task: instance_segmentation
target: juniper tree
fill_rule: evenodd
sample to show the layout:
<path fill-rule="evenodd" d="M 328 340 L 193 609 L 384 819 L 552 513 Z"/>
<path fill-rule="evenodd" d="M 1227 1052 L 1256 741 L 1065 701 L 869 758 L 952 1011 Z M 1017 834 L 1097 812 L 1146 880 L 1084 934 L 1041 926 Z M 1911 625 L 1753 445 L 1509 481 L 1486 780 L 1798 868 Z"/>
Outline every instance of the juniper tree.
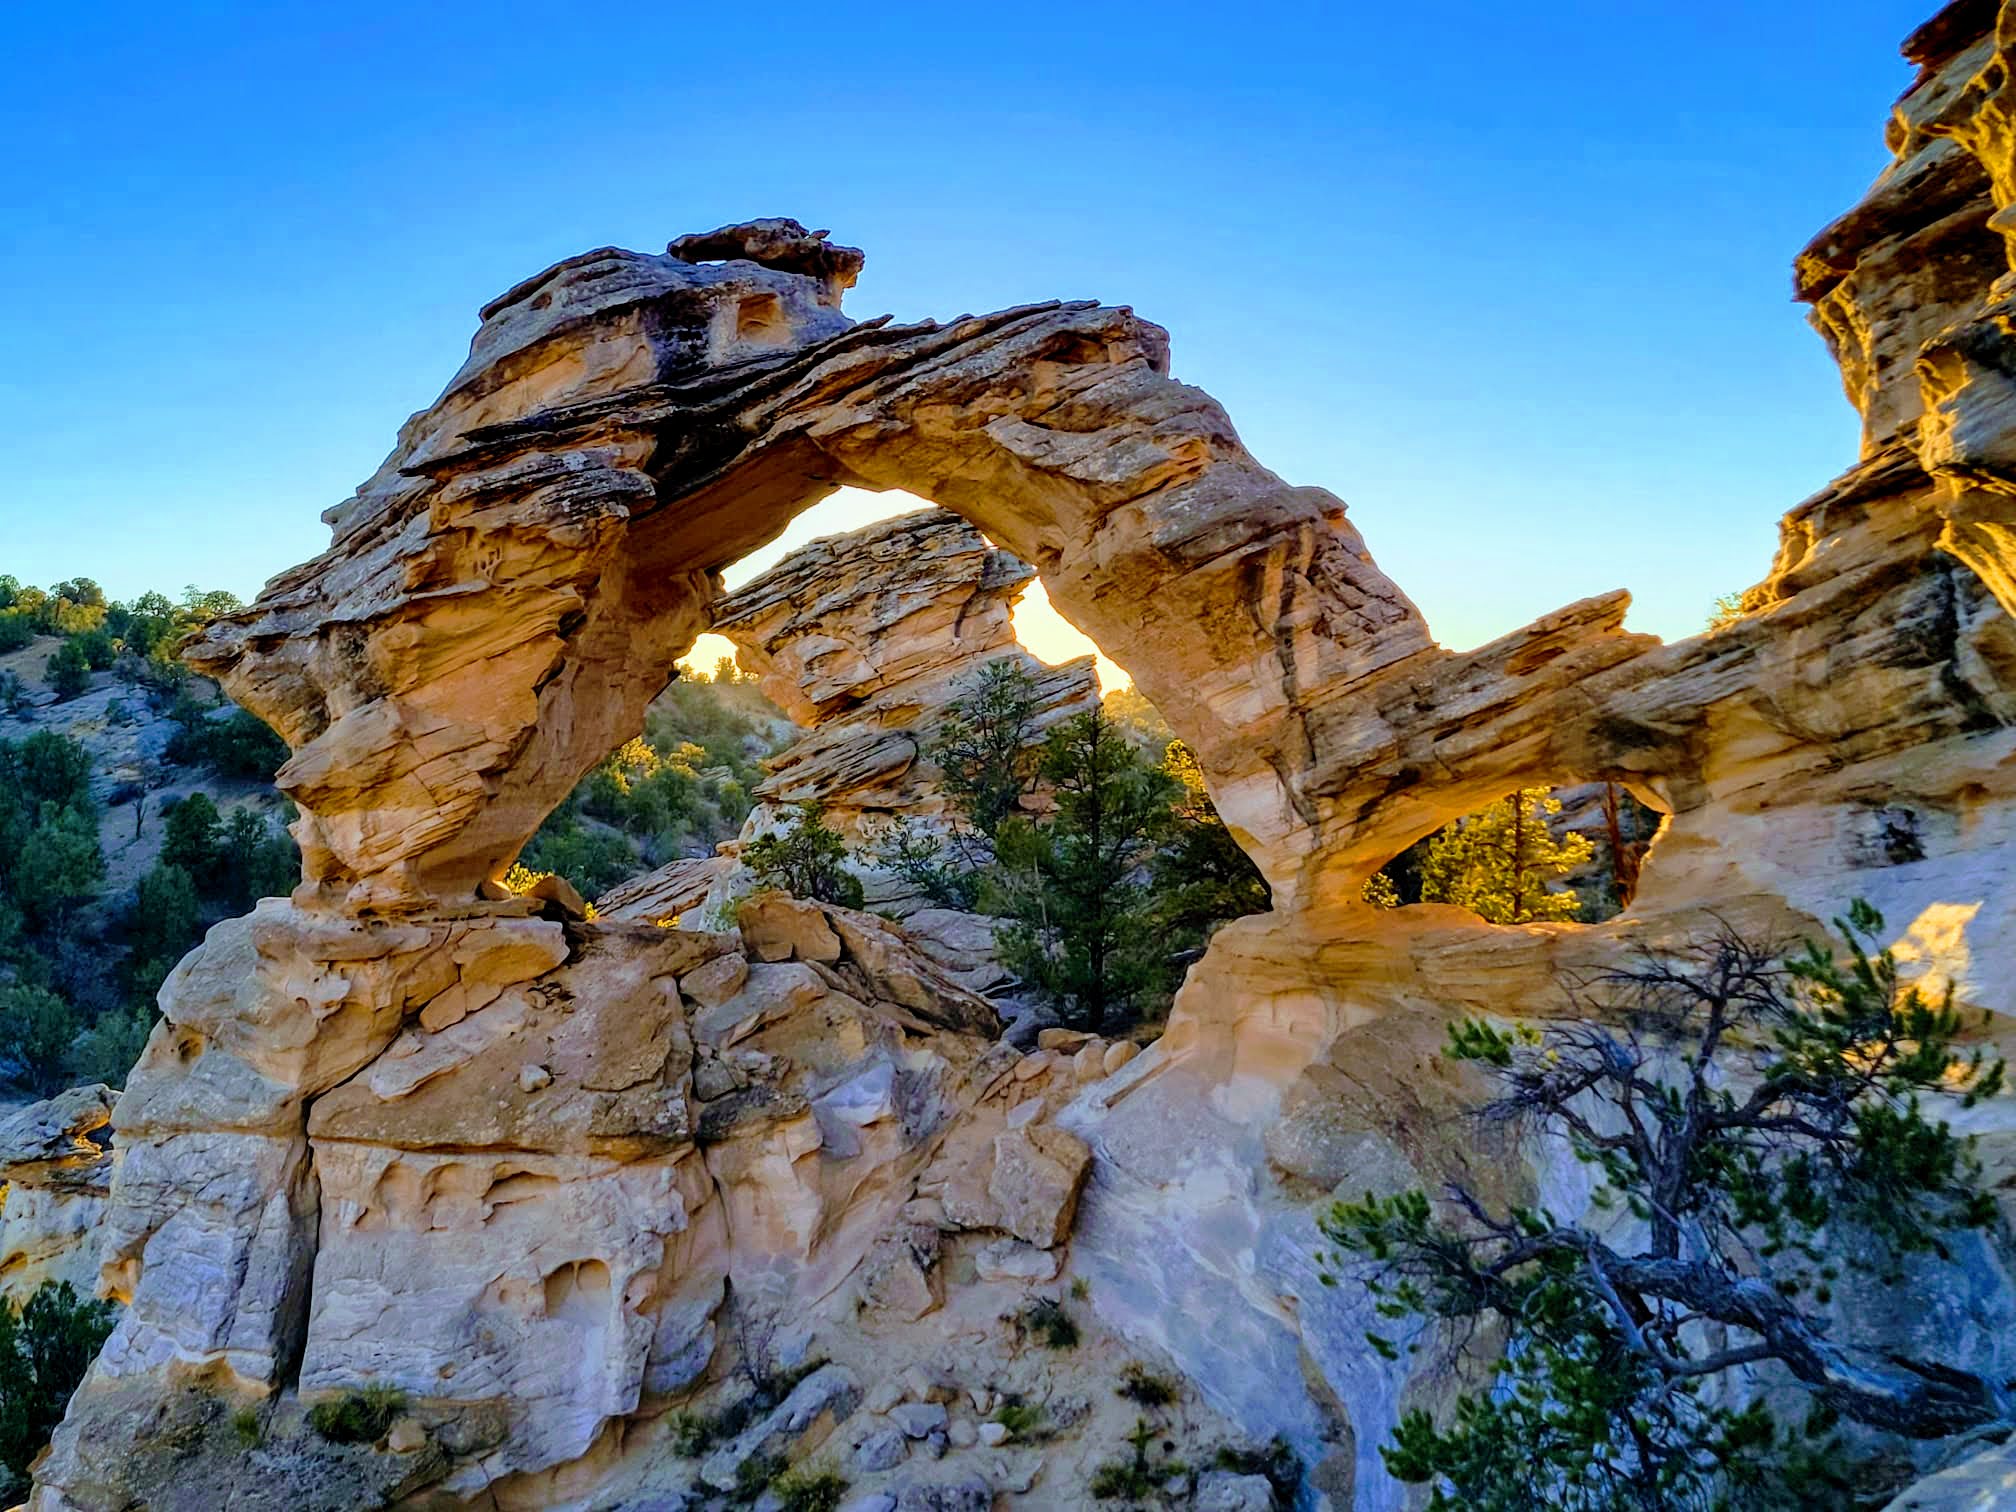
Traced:
<path fill-rule="evenodd" d="M 825 824 L 823 806 L 815 801 L 798 805 L 791 823 L 780 832 L 755 838 L 743 848 L 742 858 L 763 886 L 778 888 L 799 898 L 859 908 L 864 900 L 862 884 L 845 866 L 847 851 L 843 837 Z"/>
<path fill-rule="evenodd" d="M 1519 1512 L 1850 1504 L 1845 1458 L 1825 1437 L 1840 1419 L 1923 1440 L 2011 1422 L 2009 1388 L 1943 1363 L 1852 1348 L 1831 1338 L 1824 1310 L 1851 1242 L 1894 1285 L 1911 1255 L 1949 1256 L 1952 1235 L 1996 1221 L 1969 1143 L 1925 1107 L 1928 1098 L 1966 1106 L 2001 1090 L 2002 1062 L 1958 1047 L 1963 1025 L 1951 1002 L 1900 983 L 1893 955 L 1874 948 L 1882 918 L 1860 902 L 1838 924 L 1846 955 L 1811 944 L 1787 959 L 1730 931 L 1607 976 L 1574 1002 L 1575 1016 L 1539 1031 L 1466 1021 L 1453 1026 L 1447 1056 L 1481 1065 L 1500 1087 L 1485 1113 L 1557 1134 L 1598 1179 L 1588 1218 L 1492 1202 L 1468 1185 L 1336 1204 L 1319 1218 L 1339 1269 L 1369 1284 L 1383 1318 L 1411 1327 L 1411 1338 L 1368 1335 L 1388 1355 L 1440 1339 L 1459 1352 L 1488 1337 L 1505 1341 L 1495 1389 L 1461 1395 L 1445 1421 L 1412 1410 L 1382 1453 L 1396 1478 L 1433 1487 L 1432 1508 Z M 1729 1378 L 1770 1364 L 1804 1387 L 1811 1409 L 1803 1429 L 1780 1423 Z"/>
<path fill-rule="evenodd" d="M 984 664 L 964 685 L 924 749 L 937 768 L 955 820 L 949 834 L 901 820 L 877 838 L 873 859 L 937 905 L 971 910 L 978 900 L 982 875 L 995 859 L 996 837 L 1003 823 L 1018 814 L 1036 783 L 1039 755 L 1033 738 L 1040 697 L 1034 679 L 1018 659 L 1006 656 Z"/>
<path fill-rule="evenodd" d="M 115 1319 L 110 1303 L 78 1298 L 70 1282 L 44 1282 L 22 1306 L 0 1298 L 0 1493 L 11 1498 L 24 1493 L 29 1483 L 28 1468 L 62 1418 L 69 1399 L 112 1330 Z"/>

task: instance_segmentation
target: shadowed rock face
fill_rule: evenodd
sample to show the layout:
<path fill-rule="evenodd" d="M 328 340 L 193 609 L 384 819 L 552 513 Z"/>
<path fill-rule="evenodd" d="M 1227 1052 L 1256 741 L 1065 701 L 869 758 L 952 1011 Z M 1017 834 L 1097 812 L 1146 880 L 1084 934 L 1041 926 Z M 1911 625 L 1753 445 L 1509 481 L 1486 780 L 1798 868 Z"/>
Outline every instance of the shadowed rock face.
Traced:
<path fill-rule="evenodd" d="M 214 931 L 163 988 L 165 1017 L 122 1099 L 103 1281 L 130 1306 L 43 1469 L 36 1512 L 129 1505 L 128 1452 L 155 1405 L 192 1377 L 251 1393 L 387 1380 L 433 1405 L 489 1414 L 429 1464 L 447 1494 L 550 1504 L 636 1468 L 626 1433 L 711 1359 L 722 1277 L 809 1315 L 900 1211 L 901 1243 L 876 1249 L 874 1295 L 910 1320 L 959 1301 L 928 1273 L 934 1233 L 1013 1221 L 1021 1244 L 1077 1221 L 1069 1263 L 1110 1325 L 1172 1361 L 1243 1432 L 1288 1434 L 1338 1506 L 1402 1506 L 1375 1452 L 1401 1405 L 1434 1390 L 1369 1354 L 1359 1302 L 1318 1284 L 1310 1203 L 1341 1181 L 1432 1182 L 1462 1155 L 1453 1117 L 1469 1089 L 1431 1053 L 1451 1015 L 1546 1011 L 1561 972 L 1594 973 L 1720 916 L 1750 933 L 1798 935 L 1860 895 L 1888 914 L 1901 959 L 1975 1007 L 2016 1013 L 2006 957 L 2016 930 L 2016 630 L 2010 621 L 2016 461 L 2006 221 L 2016 191 L 2015 10 L 1956 4 L 1911 41 L 1920 76 L 1892 117 L 1893 168 L 1800 258 L 1798 277 L 1866 421 L 1862 461 L 1785 517 L 1778 556 L 1733 625 L 1671 646 L 1623 630 L 1623 593 L 1577 602 L 1477 651 L 1445 652 L 1327 493 L 1267 473 L 1206 394 L 1169 379 L 1165 333 L 1123 308 L 1047 303 L 939 325 L 851 324 L 837 306 L 859 258 L 786 221 L 723 228 L 659 256 L 604 250 L 557 265 L 488 306 L 465 367 L 332 523 L 332 547 L 202 634 L 188 654 L 289 740 L 305 885 Z M 547 811 L 626 735 L 717 606 L 718 572 L 843 483 L 930 497 L 1036 568 L 1057 607 L 1122 665 L 1198 755 L 1220 810 L 1273 883 L 1276 910 L 1226 926 L 1185 985 L 1163 1042 L 1130 1061 L 1080 1049 L 1070 1091 L 1027 1099 L 979 1004 L 865 915 L 764 920 L 769 956 L 742 938 L 545 917 L 491 887 Z M 1452 908 L 1370 909 L 1357 884 L 1405 844 L 1516 786 L 1619 780 L 1669 815 L 1631 910 L 1604 925 L 1492 928 Z M 817 669 L 801 643 L 793 696 L 830 706 L 891 691 L 837 647 Z M 1492 1180 L 1575 1211 L 1574 1173 L 1540 1151 L 1490 1151 Z M 1973 1320 L 2008 1316 L 2007 1277 L 1991 1256 L 1966 1273 Z M 1992 1169 L 2012 1159 L 2004 1109 L 1976 1110 Z M 2010 1328 L 1950 1328 L 1954 1348 L 1992 1357 Z M 853 1388 L 829 1376 L 798 1428 L 832 1417 Z M 1000 1249 L 990 1268 L 1048 1274 L 1055 1255 Z M 776 605 L 743 604 L 752 641 Z"/>

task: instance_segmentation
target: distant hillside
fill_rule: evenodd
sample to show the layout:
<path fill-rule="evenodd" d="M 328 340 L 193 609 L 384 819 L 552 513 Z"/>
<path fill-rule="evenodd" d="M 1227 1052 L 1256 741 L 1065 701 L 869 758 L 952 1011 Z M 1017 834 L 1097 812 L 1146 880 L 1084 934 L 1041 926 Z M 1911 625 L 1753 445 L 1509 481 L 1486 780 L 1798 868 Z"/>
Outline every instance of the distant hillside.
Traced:
<path fill-rule="evenodd" d="M 37 590 L 0 575 L 0 1083 L 19 1099 L 82 1080 L 121 1084 L 152 1025 L 160 982 L 210 925 L 293 887 L 299 876 L 299 854 L 286 828 L 295 812 L 271 781 L 288 750 L 272 731 L 174 658 L 174 645 L 208 617 L 239 607 L 232 595 L 188 589 L 178 600 L 152 593 L 125 605 L 109 601 L 88 578 Z M 705 854 L 740 827 L 765 756 L 790 738 L 793 728 L 730 663 L 712 675 L 688 673 L 653 704 L 643 732 L 592 773 L 531 842 L 522 860 L 531 872 L 557 871 L 589 895 L 680 855 Z"/>

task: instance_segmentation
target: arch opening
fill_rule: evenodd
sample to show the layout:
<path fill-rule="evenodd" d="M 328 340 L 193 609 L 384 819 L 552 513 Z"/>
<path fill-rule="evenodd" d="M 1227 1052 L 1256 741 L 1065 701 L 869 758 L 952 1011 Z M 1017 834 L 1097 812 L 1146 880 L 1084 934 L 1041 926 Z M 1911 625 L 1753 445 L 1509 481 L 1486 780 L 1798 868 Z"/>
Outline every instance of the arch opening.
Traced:
<path fill-rule="evenodd" d="M 1520 787 L 1414 841 L 1371 875 L 1360 889 L 1364 900 L 1382 908 L 1403 908 L 1424 903 L 1453 904 L 1496 926 L 1540 923 L 1599 924 L 1617 916 L 1631 905 L 1666 815 L 1623 785 L 1614 781 Z"/>

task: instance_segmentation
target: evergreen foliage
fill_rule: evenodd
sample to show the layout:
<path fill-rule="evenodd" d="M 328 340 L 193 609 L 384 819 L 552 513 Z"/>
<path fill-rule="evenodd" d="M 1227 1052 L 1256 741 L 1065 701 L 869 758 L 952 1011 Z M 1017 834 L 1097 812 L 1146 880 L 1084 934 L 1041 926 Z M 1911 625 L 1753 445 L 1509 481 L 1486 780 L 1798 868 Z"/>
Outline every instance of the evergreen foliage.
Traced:
<path fill-rule="evenodd" d="M 48 731 L 37 731 L 18 742 L 0 741 L 0 952 L 12 936 L 53 927 L 60 912 L 95 892 L 104 877 L 104 863 L 97 832 L 97 808 L 90 791 L 90 757 L 81 744 Z"/>
<path fill-rule="evenodd" d="M 112 1330 L 115 1315 L 110 1303 L 79 1299 L 69 1282 L 45 1282 L 21 1308 L 0 1298 L 0 1497 L 11 1500 L 27 1491 L 28 1467 L 61 1419 L 69 1399 Z"/>
<path fill-rule="evenodd" d="M 177 698 L 168 713 L 178 726 L 164 750 L 166 758 L 179 764 L 207 766 L 221 776 L 269 783 L 290 754 L 284 741 L 257 716 L 239 707 L 222 719 L 212 719 L 207 710 L 185 693 Z"/>
<path fill-rule="evenodd" d="M 725 658 L 712 676 L 685 669 L 652 705 L 642 735 L 627 742 L 586 777 L 528 843 L 519 860 L 531 871 L 558 873 L 590 899 L 638 872 L 684 855 L 704 855 L 737 833 L 751 806 L 750 793 L 763 776 L 762 759 L 774 749 L 782 716 L 762 695 L 753 678 L 742 677 Z"/>
<path fill-rule="evenodd" d="M 61 701 L 72 699 L 86 691 L 90 683 L 90 667 L 76 639 L 65 640 L 45 665 L 45 681 Z"/>
<path fill-rule="evenodd" d="M 1272 894 L 1254 862 L 1237 843 L 1210 800 L 1201 768 L 1186 744 L 1173 738 L 1167 743 L 1161 770 L 1171 779 L 1175 796 L 1167 829 L 1151 861 L 1152 914 L 1168 945 L 1174 948 L 1201 946 L 1219 922 L 1268 909 Z"/>
<path fill-rule="evenodd" d="M 81 1025 L 75 1012 L 58 994 L 41 987 L 19 983 L 0 987 L 0 1055 L 13 1064 L 17 1079 L 38 1096 L 47 1096 L 61 1090 L 67 1083 L 67 1071 Z"/>
<path fill-rule="evenodd" d="M 136 1008 L 151 1005 L 170 971 L 201 935 L 201 909 L 195 885 L 186 869 L 160 861 L 141 878 L 127 922 L 127 1002 Z"/>
<path fill-rule="evenodd" d="M 2003 1390 L 1944 1362 L 1862 1350 L 1832 1340 L 1824 1311 L 1847 1250 L 1857 1252 L 1877 1280 L 1895 1284 L 1907 1256 L 1950 1257 L 1951 1235 L 1996 1221 L 1969 1141 L 1925 1109 L 1928 1098 L 1964 1107 L 2001 1090 L 2002 1062 L 1958 1047 L 1964 1025 L 1950 1003 L 1901 984 L 1893 956 L 1875 948 L 1882 918 L 1860 902 L 1838 924 L 1841 954 L 1811 943 L 1789 960 L 1730 931 L 1605 979 L 1603 997 L 1543 1031 L 1460 1022 L 1445 1054 L 1484 1067 L 1502 1090 L 1490 1111 L 1559 1134 L 1598 1179 L 1590 1222 L 1570 1222 L 1543 1208 L 1495 1205 L 1459 1183 L 1433 1201 L 1421 1190 L 1333 1205 L 1319 1220 L 1341 1263 L 1367 1282 L 1382 1318 L 1412 1326 L 1411 1337 L 1367 1335 L 1387 1355 L 1442 1339 L 1505 1339 L 1497 1386 L 1461 1396 L 1447 1422 L 1409 1411 L 1383 1455 L 1396 1478 L 1432 1487 L 1431 1508 L 1500 1512 L 1848 1506 L 1856 1467 L 1831 1432 L 1840 1419 L 1921 1440 L 2006 1424 Z M 1805 1421 L 1789 1424 L 1733 1383 L 1770 1361 L 1809 1391 Z"/>
<path fill-rule="evenodd" d="M 407 1397 L 394 1387 L 375 1385 L 348 1391 L 335 1398 L 316 1403 L 308 1414 L 309 1426 L 318 1434 L 331 1442 L 342 1444 L 372 1443 L 383 1437 L 407 1406 Z"/>
<path fill-rule="evenodd" d="M 1587 838 L 1571 834 L 1556 839 L 1547 822 L 1562 806 L 1542 788 L 1522 789 L 1433 836 L 1421 865 L 1421 901 L 1455 903 L 1496 924 L 1512 924 L 1576 918 L 1581 901 L 1573 891 L 1553 891 L 1545 884 L 1564 876 L 1588 860 L 1594 850 Z"/>
<path fill-rule="evenodd" d="M 928 748 L 932 761 L 939 767 L 945 792 L 973 831 L 991 842 L 1005 821 L 1021 812 L 1022 801 L 1033 786 L 1037 761 L 1030 744 L 1039 697 L 1033 677 L 1016 657 L 1003 657 L 982 665 L 961 697 L 952 704 Z"/>
<path fill-rule="evenodd" d="M 1068 1022 L 1097 1032 L 1125 1020 L 1168 986 L 1169 947 L 1155 926 L 1155 899 L 1145 880 L 1157 844 L 1167 835 L 1181 784 L 1146 759 L 1097 708 L 1054 729 L 1042 749 L 1037 771 L 1054 808 L 1045 819 L 1006 818 L 995 836 L 999 864 L 983 888 L 983 904 L 1007 922 L 997 934 L 1003 963 L 1058 1004 Z"/>
<path fill-rule="evenodd" d="M 164 838 L 159 858 L 163 865 L 177 868 L 194 878 L 209 878 L 217 863 L 221 817 L 213 799 L 199 791 L 182 798 L 166 811 Z"/>

